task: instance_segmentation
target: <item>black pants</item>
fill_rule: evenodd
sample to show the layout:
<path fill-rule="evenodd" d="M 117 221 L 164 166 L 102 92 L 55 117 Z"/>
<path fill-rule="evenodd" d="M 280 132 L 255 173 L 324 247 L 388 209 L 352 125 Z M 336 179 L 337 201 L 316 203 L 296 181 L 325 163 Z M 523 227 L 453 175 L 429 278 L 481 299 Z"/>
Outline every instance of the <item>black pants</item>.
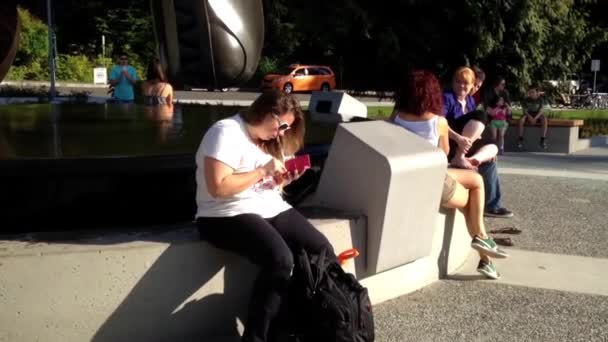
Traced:
<path fill-rule="evenodd" d="M 462 134 L 464 128 L 471 120 L 478 121 L 485 125 L 486 125 L 487 121 L 487 114 L 482 111 L 474 111 L 466 114 L 455 119 L 448 120 L 448 124 L 450 128 L 458 134 Z M 492 144 L 493 141 L 485 139 L 480 138 L 474 142 L 466 156 L 473 155 L 480 148 L 488 144 Z M 448 160 L 451 160 L 457 152 L 458 146 L 455 141 L 450 139 L 449 143 L 450 145 L 450 152 L 448 156 Z"/>
<path fill-rule="evenodd" d="M 262 268 L 256 280 L 249 308 L 248 316 L 242 341 L 251 342 L 265 342 L 267 338 L 269 325 L 279 310 L 282 300 L 286 294 L 290 277 L 294 263 L 294 253 L 301 248 L 305 249 L 308 253 L 318 253 L 323 249 L 327 249 L 329 255 L 335 256 L 333 249 L 326 237 L 322 234 L 302 215 L 296 209 L 290 209 L 272 218 L 265 219 L 255 214 L 244 214 L 231 217 L 199 217 L 196 222 L 202 239 L 221 249 L 231 251 L 246 258 Z"/>

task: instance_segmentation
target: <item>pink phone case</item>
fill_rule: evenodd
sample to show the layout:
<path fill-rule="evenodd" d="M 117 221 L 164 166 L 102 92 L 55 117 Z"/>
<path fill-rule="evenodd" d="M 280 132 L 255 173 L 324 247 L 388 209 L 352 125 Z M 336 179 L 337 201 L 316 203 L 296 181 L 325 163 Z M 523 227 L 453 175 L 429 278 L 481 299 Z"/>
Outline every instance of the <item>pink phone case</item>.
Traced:
<path fill-rule="evenodd" d="M 311 167 L 310 158 L 308 154 L 304 155 L 301 155 L 296 157 L 292 159 L 287 160 L 285 163 L 285 168 L 290 172 L 296 172 L 301 173 L 307 169 Z"/>

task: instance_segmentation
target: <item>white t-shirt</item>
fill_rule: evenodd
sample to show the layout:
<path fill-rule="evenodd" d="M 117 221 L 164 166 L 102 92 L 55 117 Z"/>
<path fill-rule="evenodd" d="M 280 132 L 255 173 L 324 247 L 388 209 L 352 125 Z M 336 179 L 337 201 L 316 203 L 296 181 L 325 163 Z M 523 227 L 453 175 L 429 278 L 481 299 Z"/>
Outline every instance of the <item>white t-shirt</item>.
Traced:
<path fill-rule="evenodd" d="M 234 169 L 236 173 L 250 172 L 264 165 L 271 160 L 272 156 L 259 149 L 250 139 L 246 129 L 246 124 L 238 113 L 229 118 L 216 122 L 205 134 L 196 154 L 196 162 L 197 166 L 196 175 L 197 189 L 196 194 L 197 210 L 196 217 L 227 217 L 247 213 L 258 214 L 265 218 L 271 218 L 292 207 L 283 199 L 279 188 L 272 178 L 268 177 L 240 193 L 227 198 L 213 198 L 208 192 L 205 180 L 204 169 L 204 160 L 206 156 L 219 160 Z"/>

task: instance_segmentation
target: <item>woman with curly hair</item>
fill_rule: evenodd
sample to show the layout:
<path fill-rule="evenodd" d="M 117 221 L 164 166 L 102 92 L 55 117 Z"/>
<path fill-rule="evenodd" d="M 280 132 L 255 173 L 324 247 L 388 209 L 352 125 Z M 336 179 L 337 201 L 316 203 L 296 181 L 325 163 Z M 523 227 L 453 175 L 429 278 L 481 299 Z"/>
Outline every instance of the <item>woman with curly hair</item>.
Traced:
<path fill-rule="evenodd" d="M 400 88 L 396 93 L 396 112 L 392 118 L 392 122 L 421 137 L 434 146 L 441 148 L 448 155 L 450 148 L 448 138 L 448 121 L 437 113 L 441 113 L 443 106 L 442 92 L 436 76 L 428 71 L 414 71 L 408 75 Z M 472 238 L 471 246 L 479 252 L 480 260 L 477 271 L 492 279 L 497 279 L 499 275 L 494 264 L 489 258 L 506 258 L 508 254 L 498 248 L 493 239 L 487 235 L 483 220 L 484 198 L 484 185 L 481 177 L 476 171 L 448 168 L 444 183 L 441 201 L 441 205 L 445 207 L 462 209 L 469 233 Z"/>

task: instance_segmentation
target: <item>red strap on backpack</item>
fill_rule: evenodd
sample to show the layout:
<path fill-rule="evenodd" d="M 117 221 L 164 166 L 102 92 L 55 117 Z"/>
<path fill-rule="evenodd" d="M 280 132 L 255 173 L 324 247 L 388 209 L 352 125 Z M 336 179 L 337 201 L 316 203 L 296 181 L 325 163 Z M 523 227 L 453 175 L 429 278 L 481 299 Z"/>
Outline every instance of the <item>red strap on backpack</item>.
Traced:
<path fill-rule="evenodd" d="M 360 254 L 356 248 L 352 248 L 344 251 L 338 255 L 338 261 L 340 265 L 344 265 L 347 260 L 357 257 Z"/>

